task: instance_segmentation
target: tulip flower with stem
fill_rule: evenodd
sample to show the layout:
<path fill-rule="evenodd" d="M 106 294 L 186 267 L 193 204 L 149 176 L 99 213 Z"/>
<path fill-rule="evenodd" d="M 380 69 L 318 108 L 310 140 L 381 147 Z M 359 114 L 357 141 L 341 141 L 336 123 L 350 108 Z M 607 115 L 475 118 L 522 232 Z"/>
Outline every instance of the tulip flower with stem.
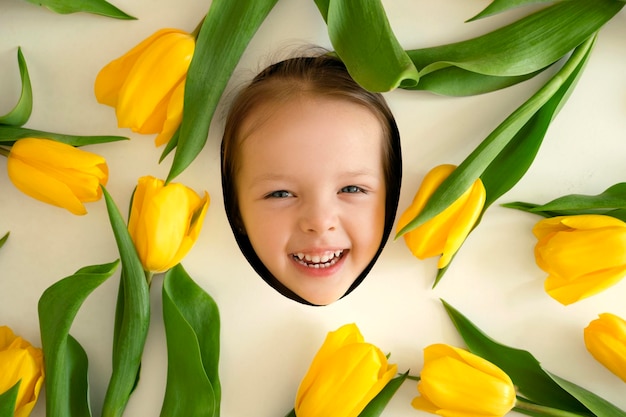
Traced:
<path fill-rule="evenodd" d="M 549 274 L 545 282 L 545 288 L 548 294 L 564 305 L 568 305 L 607 289 L 621 280 L 626 274 L 626 193 L 626 183 L 617 183 L 599 194 L 595 195 L 570 194 L 555 199 L 545 204 L 518 202 L 503 204 L 504 207 L 513 208 L 546 217 L 534 226 L 533 231 L 538 240 L 535 249 L 535 257 L 538 266 Z"/>

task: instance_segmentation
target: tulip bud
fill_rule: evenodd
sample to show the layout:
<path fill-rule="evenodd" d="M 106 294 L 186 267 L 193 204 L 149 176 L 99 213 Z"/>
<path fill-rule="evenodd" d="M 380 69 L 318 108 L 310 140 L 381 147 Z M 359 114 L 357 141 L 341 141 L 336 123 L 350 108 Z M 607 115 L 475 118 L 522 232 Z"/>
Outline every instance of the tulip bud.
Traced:
<path fill-rule="evenodd" d="M 412 400 L 412 406 L 417 409 L 446 417 L 459 416 L 479 416 L 500 417 L 505 415 L 515 406 L 516 398 L 515 388 L 509 376 L 496 366 L 490 362 L 465 350 L 442 344 L 433 344 L 424 349 L 424 364 L 417 387 L 421 395 Z"/>
<path fill-rule="evenodd" d="M 330 416 L 357 417 L 367 405 L 385 386 L 393 377 L 397 370 L 397 365 L 389 365 L 385 356 L 376 346 L 365 342 L 356 324 L 349 324 L 329 333 L 324 343 L 314 358 L 308 371 L 301 383 L 295 401 L 295 412 L 298 417 L 325 417 Z"/>
<path fill-rule="evenodd" d="M 441 255 L 438 264 L 439 269 L 445 268 L 459 249 L 477 221 L 483 209 L 486 197 L 486 192 L 481 180 L 477 179 L 471 187 L 449 207 L 431 219 L 403 235 L 406 244 L 413 254 L 420 259 Z M 455 169 L 455 165 L 441 165 L 432 169 L 425 177 L 412 203 L 401 216 L 398 221 L 397 230 L 401 230 L 420 213 L 432 195 L 439 186 Z"/>
<path fill-rule="evenodd" d="M 587 350 L 591 353 L 594 358 L 626 383 L 626 321 L 618 316 L 608 313 L 599 314 L 599 318 L 592 321 L 584 330 L 584 339 Z"/>
<path fill-rule="evenodd" d="M 626 274 L 626 223 L 613 217 L 602 215 L 578 215 L 547 218 L 538 222 L 532 230 L 538 241 L 535 247 L 536 264 L 549 275 L 545 282 L 544 286 L 547 293 L 562 304 L 567 305 L 601 292 L 621 280 Z"/>
<path fill-rule="evenodd" d="M 74 214 L 80 215 L 88 213 L 82 203 L 97 201 L 102 195 L 101 185 L 106 185 L 108 178 L 108 167 L 104 158 L 100 156 L 57 141 L 33 138 L 24 138 L 16 141 L 9 152 L 7 165 L 9 178 L 20 191 L 40 201 L 67 209 Z"/>
<path fill-rule="evenodd" d="M 30 414 L 36 403 L 44 380 L 43 355 L 42 350 L 34 347 L 27 341 L 15 335 L 9 327 L 0 325 L 0 394 L 5 393 L 17 383 L 20 382 L 16 400 L 14 417 L 26 417 Z"/>
<path fill-rule="evenodd" d="M 184 87 L 188 69 L 195 50 L 195 38 L 190 34 L 178 29 L 161 29 L 140 43 L 125 54 L 103 67 L 97 76 L 95 83 L 95 95 L 99 102 L 115 108 L 119 127 L 126 127 L 135 132 L 146 134 L 159 133 L 155 141 L 157 146 L 167 143 L 182 121 Z"/>
<path fill-rule="evenodd" d="M 163 181 L 150 176 L 146 176 L 139 179 L 133 198 L 128 226 L 129 232 L 137 250 L 140 259 L 145 270 L 153 273 L 164 272 L 176 265 L 181 261 L 198 239 L 209 204 L 209 195 L 205 192 L 203 198 L 186 186 L 175 183 L 165 185 Z"/>

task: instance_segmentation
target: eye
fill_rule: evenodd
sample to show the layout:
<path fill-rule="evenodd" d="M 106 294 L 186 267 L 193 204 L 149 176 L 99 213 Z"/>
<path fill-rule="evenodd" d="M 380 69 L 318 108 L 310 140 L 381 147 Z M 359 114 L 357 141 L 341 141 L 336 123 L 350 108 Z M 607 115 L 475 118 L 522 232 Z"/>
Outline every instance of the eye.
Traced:
<path fill-rule="evenodd" d="M 342 193 L 366 193 L 366 191 L 362 188 L 354 185 L 351 185 L 344 187 L 339 191 Z"/>
<path fill-rule="evenodd" d="M 292 195 L 291 193 L 285 190 L 279 190 L 268 193 L 265 197 L 266 199 L 270 199 L 274 198 L 278 199 L 291 197 Z"/>

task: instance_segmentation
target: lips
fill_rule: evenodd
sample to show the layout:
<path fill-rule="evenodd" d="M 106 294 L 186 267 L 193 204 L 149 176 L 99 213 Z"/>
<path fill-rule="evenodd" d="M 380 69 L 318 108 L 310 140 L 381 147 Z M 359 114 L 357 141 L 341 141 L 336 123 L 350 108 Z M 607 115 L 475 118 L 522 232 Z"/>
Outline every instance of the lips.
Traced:
<path fill-rule="evenodd" d="M 344 255 L 344 250 L 338 250 L 334 251 L 327 251 L 321 254 L 317 254 L 313 255 L 300 252 L 292 254 L 291 255 L 294 260 L 301 265 L 310 268 L 314 268 L 319 269 L 328 268 L 334 265 L 341 260 Z"/>

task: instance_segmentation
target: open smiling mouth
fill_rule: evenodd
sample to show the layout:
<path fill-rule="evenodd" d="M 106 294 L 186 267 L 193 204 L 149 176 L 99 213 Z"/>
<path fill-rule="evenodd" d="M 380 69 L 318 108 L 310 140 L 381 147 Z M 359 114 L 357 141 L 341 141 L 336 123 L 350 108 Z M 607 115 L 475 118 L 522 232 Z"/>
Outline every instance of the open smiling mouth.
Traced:
<path fill-rule="evenodd" d="M 291 254 L 292 258 L 301 265 L 311 268 L 315 268 L 317 269 L 330 267 L 336 264 L 344 255 L 344 250 L 339 250 L 332 252 L 328 252 L 321 256 L 317 255 L 312 256 L 307 254 L 301 253 L 297 253 Z"/>

